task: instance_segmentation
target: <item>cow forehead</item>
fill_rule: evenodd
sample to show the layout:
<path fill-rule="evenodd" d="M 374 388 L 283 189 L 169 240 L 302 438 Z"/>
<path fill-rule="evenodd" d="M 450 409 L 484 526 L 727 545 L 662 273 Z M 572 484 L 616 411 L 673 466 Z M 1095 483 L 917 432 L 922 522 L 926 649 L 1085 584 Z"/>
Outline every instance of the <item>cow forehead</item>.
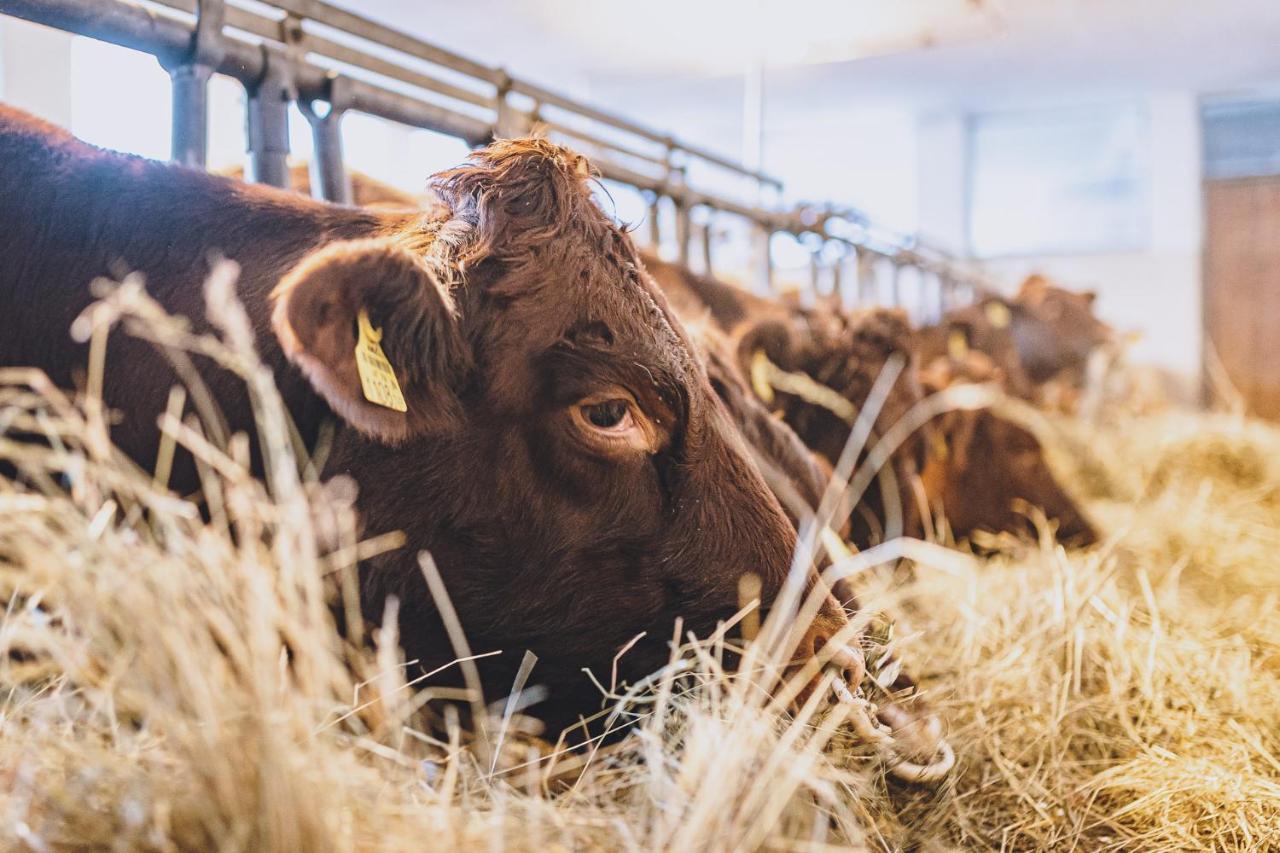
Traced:
<path fill-rule="evenodd" d="M 696 373 L 693 348 L 654 285 L 633 260 L 623 255 L 590 256 L 586 251 L 560 253 L 555 262 L 539 264 L 538 273 L 512 272 L 527 279 L 519 294 L 506 305 L 493 330 L 494 341 L 502 350 L 523 352 L 523 363 L 533 364 L 539 354 L 573 340 L 580 332 L 589 332 L 602 345 L 595 348 L 603 366 L 613 357 L 642 372 L 688 387 Z M 500 370 L 512 370 L 513 364 L 504 358 Z"/>

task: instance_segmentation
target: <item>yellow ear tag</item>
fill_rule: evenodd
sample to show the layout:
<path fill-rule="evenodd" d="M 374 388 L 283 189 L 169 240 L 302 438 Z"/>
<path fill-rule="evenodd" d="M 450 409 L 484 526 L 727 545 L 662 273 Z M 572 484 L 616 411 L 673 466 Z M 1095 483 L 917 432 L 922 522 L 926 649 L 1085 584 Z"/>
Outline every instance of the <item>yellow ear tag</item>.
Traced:
<path fill-rule="evenodd" d="M 758 398 L 767 405 L 772 403 L 775 398 L 774 390 L 770 378 L 770 369 L 771 365 L 767 356 L 763 349 L 757 349 L 753 354 L 750 365 L 750 378 L 753 389 Z"/>
<path fill-rule="evenodd" d="M 1003 302 L 997 301 L 991 301 L 986 304 L 985 311 L 987 317 L 994 327 L 1001 329 L 1008 327 L 1012 320 L 1010 309 Z"/>
<path fill-rule="evenodd" d="M 937 461 L 944 462 L 948 459 L 949 449 L 944 435 L 939 431 L 935 430 L 932 434 L 929 451 L 933 459 Z"/>
<path fill-rule="evenodd" d="M 950 332 L 947 339 L 947 348 L 949 357 L 954 361 L 963 361 L 969 352 L 969 345 L 965 332 L 961 330 L 957 329 Z"/>
<path fill-rule="evenodd" d="M 393 369 L 380 345 L 382 330 L 373 328 L 366 309 L 362 308 L 358 314 L 358 339 L 355 351 L 357 367 L 364 395 L 369 402 L 403 413 L 407 411 L 407 406 Z"/>

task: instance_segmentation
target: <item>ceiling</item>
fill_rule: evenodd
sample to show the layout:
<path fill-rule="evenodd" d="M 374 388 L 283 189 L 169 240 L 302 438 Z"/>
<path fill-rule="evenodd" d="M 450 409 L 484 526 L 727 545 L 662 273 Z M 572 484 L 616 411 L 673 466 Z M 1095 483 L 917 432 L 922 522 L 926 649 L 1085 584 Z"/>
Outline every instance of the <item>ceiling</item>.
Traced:
<path fill-rule="evenodd" d="M 1032 99 L 1062 100 L 1156 90 L 1188 90 L 1204 93 L 1280 84 L 1280 0 L 785 0 L 649 0 L 642 4 L 577 0 L 471 0 L 467 3 L 405 3 L 400 0 L 338 0 L 342 5 L 483 61 L 505 67 L 522 76 L 584 95 L 606 95 L 622 86 L 679 79 L 682 86 L 703 85 L 710 96 L 754 64 L 764 63 L 771 84 L 792 96 L 819 96 L 827 107 L 852 99 L 957 107 L 982 107 Z"/>

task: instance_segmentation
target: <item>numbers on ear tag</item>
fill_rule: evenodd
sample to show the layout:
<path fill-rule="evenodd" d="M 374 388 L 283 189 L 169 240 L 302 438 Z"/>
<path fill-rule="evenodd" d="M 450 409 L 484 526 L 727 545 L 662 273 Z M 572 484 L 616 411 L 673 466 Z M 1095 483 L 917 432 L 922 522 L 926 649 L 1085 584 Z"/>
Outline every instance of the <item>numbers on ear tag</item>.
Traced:
<path fill-rule="evenodd" d="M 969 352 L 969 344 L 965 331 L 958 329 L 954 329 L 950 331 L 947 340 L 947 344 L 948 356 L 954 361 L 963 361 L 967 356 Z"/>
<path fill-rule="evenodd" d="M 366 309 L 361 308 L 358 314 L 358 338 L 355 350 L 356 363 L 364 396 L 371 403 L 402 413 L 407 411 L 407 405 L 394 371 L 381 347 L 382 331 L 372 326 Z"/>

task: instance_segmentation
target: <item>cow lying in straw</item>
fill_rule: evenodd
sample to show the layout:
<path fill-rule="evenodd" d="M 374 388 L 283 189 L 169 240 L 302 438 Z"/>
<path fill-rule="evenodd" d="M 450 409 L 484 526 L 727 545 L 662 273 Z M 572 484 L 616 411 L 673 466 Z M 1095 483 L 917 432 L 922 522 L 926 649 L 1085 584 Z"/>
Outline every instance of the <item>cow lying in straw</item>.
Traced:
<path fill-rule="evenodd" d="M 928 377 L 928 391 L 937 392 L 963 381 L 1004 382 L 1000 371 L 920 370 L 933 363 L 901 311 L 877 308 L 846 311 L 831 303 L 808 309 L 784 300 L 759 298 L 727 283 L 649 258 L 648 266 L 678 310 L 687 315 L 707 314 L 734 340 L 738 363 L 752 375 L 755 391 L 780 413 L 808 445 L 834 465 L 854 424 L 872 399 L 872 387 L 883 374 L 887 388 L 875 401 L 875 417 L 867 423 L 875 434 L 895 437 L 880 470 L 881 488 L 856 503 L 851 520 L 851 537 L 861 548 L 894 533 L 923 536 L 935 515 L 944 516 L 952 536 L 965 539 L 980 530 L 1018 532 L 1028 531 L 1027 505 L 1043 509 L 1063 541 L 1089 545 L 1097 536 L 1077 505 L 1051 474 L 1038 441 L 1029 431 L 988 410 L 950 412 L 934 419 L 919 418 L 926 389 L 920 379 Z M 855 498 L 864 494 L 865 482 L 855 481 Z M 903 429 L 914 416 L 921 422 Z"/>
<path fill-rule="evenodd" d="M 1114 331 L 1092 312 L 1097 295 L 1089 291 L 1077 292 L 1058 287 L 1039 275 L 1028 276 L 1012 299 L 990 294 L 982 296 L 975 304 L 948 312 L 939 323 L 920 330 L 918 350 L 923 365 L 939 358 L 961 359 L 969 349 L 982 353 L 1001 374 L 1007 393 L 1027 400 L 1072 410 L 1074 398 L 1084 386 L 1091 357 L 1100 351 L 1114 350 L 1119 344 Z"/>
<path fill-rule="evenodd" d="M 215 250 L 239 265 L 237 293 L 253 323 L 253 337 L 307 446 L 337 417 L 324 473 L 349 475 L 359 487 L 358 507 L 366 533 L 402 530 L 408 546 L 366 561 L 359 576 L 363 619 L 378 624 L 394 599 L 404 653 L 419 667 L 433 671 L 454 659 L 457 626 L 477 653 L 480 685 L 492 696 L 510 688 L 527 650 L 537 656 L 534 677 L 550 694 L 534 712 L 556 727 L 600 706 L 599 688 L 583 669 L 635 683 L 666 662 L 675 624 L 704 638 L 734 620 L 747 589 L 785 630 L 775 652 L 811 688 L 832 668 L 871 740 L 891 739 L 858 695 L 866 670 L 852 625 L 809 563 L 793 562 L 797 531 L 765 484 L 682 326 L 646 274 L 630 240 L 593 202 L 588 164 L 571 151 L 540 140 L 499 141 L 430 181 L 439 204 L 428 210 L 367 210 L 322 204 L 289 193 L 95 149 L 21 111 L 0 107 L 0 301 L 9 306 L 0 340 L 0 366 L 36 366 L 63 387 L 74 387 L 87 352 L 60 334 L 91 304 L 89 282 L 119 266 L 140 272 L 163 309 L 191 318 L 195 332 L 211 328 L 199 288 Z M 225 421 L 206 417 L 205 429 L 214 441 L 253 429 L 253 404 L 234 374 L 202 358 L 173 369 L 136 338 L 113 336 L 100 383 L 105 403 L 119 414 L 111 437 L 142 466 L 154 465 L 163 439 L 156 421 L 175 383 L 192 380 Z M 952 761 L 930 722 L 931 740 L 891 759 L 896 772 L 908 778 L 936 778 Z M 174 489 L 197 488 L 197 466 L 187 457 L 172 467 Z M 880 711 L 893 724 L 911 720 L 891 703 Z M 798 631 L 787 616 L 804 600 Z"/>

